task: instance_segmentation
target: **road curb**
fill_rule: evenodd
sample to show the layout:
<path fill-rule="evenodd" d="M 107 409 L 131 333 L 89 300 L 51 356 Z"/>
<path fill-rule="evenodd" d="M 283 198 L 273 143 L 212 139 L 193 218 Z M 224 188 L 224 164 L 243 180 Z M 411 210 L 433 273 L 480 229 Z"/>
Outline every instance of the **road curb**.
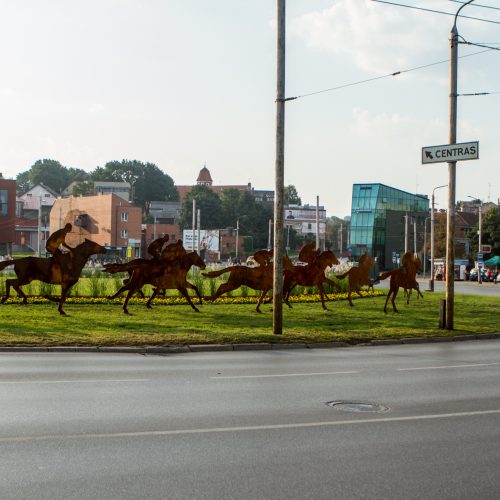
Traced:
<path fill-rule="evenodd" d="M 500 332 L 494 333 L 474 334 L 458 336 L 426 337 L 413 337 L 398 339 L 375 339 L 369 342 L 354 344 L 337 341 L 318 343 L 293 343 L 285 344 L 263 343 L 227 344 L 204 344 L 181 346 L 153 346 L 139 347 L 117 346 L 28 346 L 24 347 L 20 346 L 0 346 L 0 352 L 70 352 L 148 354 L 166 354 L 233 351 L 296 349 L 324 349 L 354 347 L 370 347 L 394 345 L 415 344 L 480 340 L 500 339 Z"/>

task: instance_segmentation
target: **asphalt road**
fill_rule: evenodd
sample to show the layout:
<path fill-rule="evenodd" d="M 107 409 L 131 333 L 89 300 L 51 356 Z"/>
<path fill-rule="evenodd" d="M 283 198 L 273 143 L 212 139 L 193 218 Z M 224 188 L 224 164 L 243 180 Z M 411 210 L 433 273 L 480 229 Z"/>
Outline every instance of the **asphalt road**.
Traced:
<path fill-rule="evenodd" d="M 46 353 L 0 353 L 0 499 L 17 499 L 242 499 L 444 499 L 499 498 L 500 487 L 500 340 L 475 341 L 401 346 L 179 354 L 166 356 Z M 356 405 L 354 413 L 326 405 L 330 402 L 370 403 L 384 408 Z"/>

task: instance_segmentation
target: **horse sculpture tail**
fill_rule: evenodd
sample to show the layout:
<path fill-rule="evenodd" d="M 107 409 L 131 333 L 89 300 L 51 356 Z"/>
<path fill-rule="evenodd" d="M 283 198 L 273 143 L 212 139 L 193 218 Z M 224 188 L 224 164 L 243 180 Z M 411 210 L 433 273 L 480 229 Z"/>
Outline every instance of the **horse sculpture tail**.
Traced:
<path fill-rule="evenodd" d="M 341 280 L 345 278 L 349 275 L 350 270 L 350 268 L 347 272 L 341 275 L 337 275 L 334 277 L 338 280 Z"/>
<path fill-rule="evenodd" d="M 384 280 L 390 276 L 392 275 L 393 271 L 389 271 L 384 273 L 383 272 L 380 276 L 379 274 L 378 280 Z"/>
<path fill-rule="evenodd" d="M 2 271 L 2 270 L 10 265 L 11 265 L 15 264 L 15 260 L 10 260 L 6 261 L 0 262 L 0 271 Z"/>
<path fill-rule="evenodd" d="M 202 273 L 203 276 L 210 277 L 210 278 L 215 277 L 221 276 L 223 274 L 231 271 L 237 266 L 229 266 L 231 267 L 226 267 L 226 268 L 215 271 L 208 272 L 206 273 Z"/>
<path fill-rule="evenodd" d="M 113 274 L 115 273 L 122 272 L 126 272 L 130 270 L 133 270 L 134 266 L 130 266 L 126 263 L 122 264 L 118 263 L 113 263 L 111 264 L 105 264 L 104 266 L 105 272 Z"/>

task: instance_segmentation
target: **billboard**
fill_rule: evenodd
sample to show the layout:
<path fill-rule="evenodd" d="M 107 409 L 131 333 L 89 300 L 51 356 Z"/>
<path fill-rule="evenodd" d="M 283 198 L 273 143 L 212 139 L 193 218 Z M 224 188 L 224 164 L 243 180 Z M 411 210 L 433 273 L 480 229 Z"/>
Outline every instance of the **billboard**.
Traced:
<path fill-rule="evenodd" d="M 193 231 L 186 228 L 183 232 L 183 246 L 189 251 L 197 250 L 198 248 L 207 250 L 209 252 L 218 252 L 220 249 L 220 239 L 219 230 L 206 230 L 194 231 L 194 236 L 195 240 L 193 249 Z M 198 246 L 198 233 L 200 238 L 200 243 Z"/>

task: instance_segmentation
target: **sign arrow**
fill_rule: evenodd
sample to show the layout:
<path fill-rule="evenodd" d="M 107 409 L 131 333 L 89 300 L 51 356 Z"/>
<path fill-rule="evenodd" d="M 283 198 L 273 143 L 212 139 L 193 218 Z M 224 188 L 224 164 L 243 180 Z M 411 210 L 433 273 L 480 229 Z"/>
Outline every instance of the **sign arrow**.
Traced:
<path fill-rule="evenodd" d="M 426 158 L 431 159 L 431 160 L 434 159 L 434 158 L 431 152 L 427 151 L 425 151 Z"/>

